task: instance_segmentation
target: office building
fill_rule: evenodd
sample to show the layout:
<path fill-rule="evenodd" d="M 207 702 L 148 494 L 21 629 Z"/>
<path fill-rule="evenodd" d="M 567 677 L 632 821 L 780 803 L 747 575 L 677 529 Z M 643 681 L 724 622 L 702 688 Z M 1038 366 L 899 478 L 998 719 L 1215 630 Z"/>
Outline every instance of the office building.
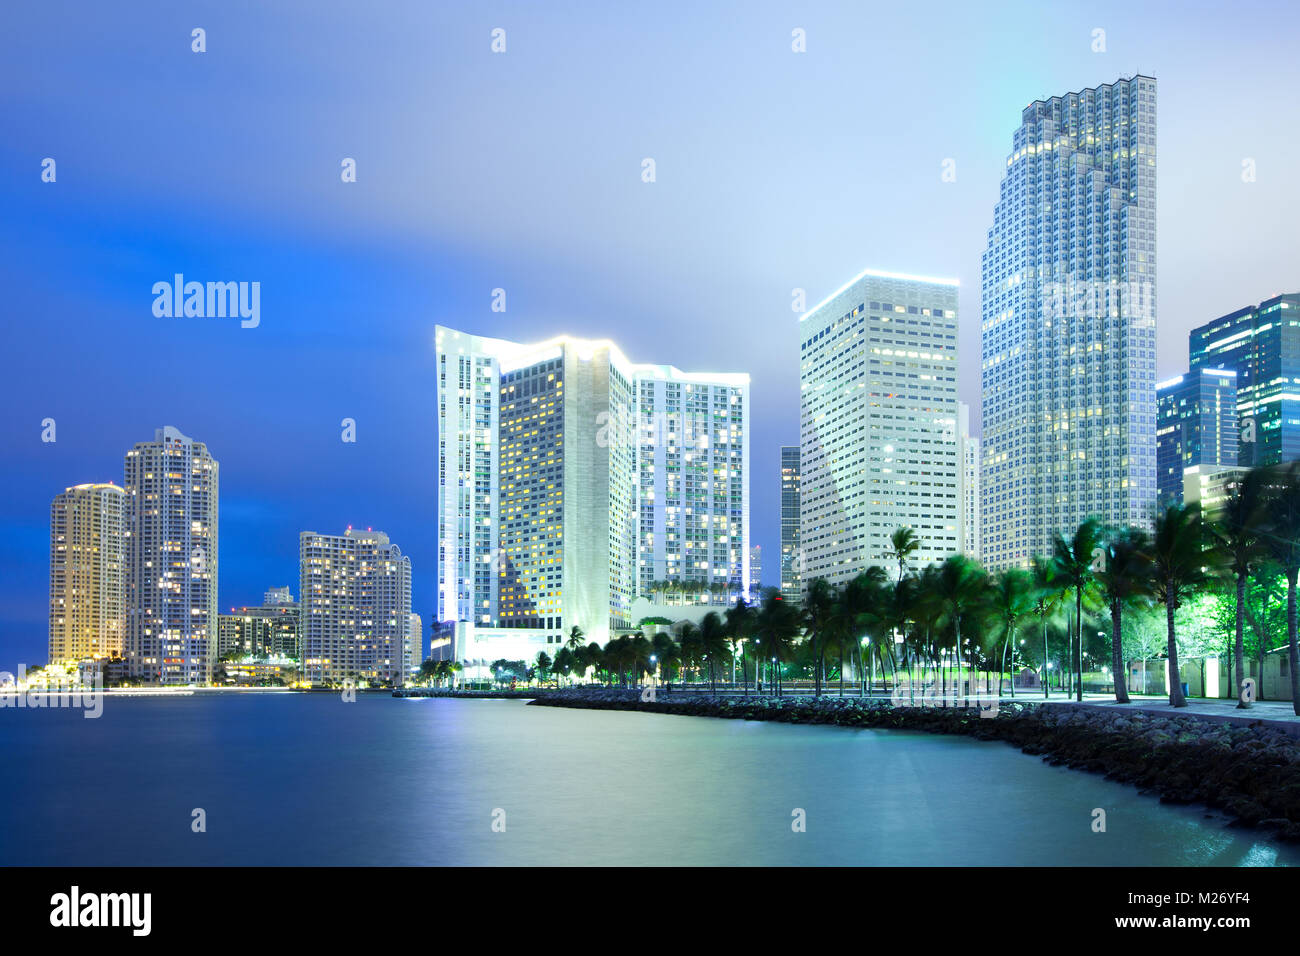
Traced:
<path fill-rule="evenodd" d="M 1194 371 L 1205 368 L 1236 371 L 1237 409 L 1239 434 L 1238 463 L 1245 467 L 1267 466 L 1300 459 L 1300 292 L 1275 296 L 1255 306 L 1245 307 L 1193 330 L 1189 337 L 1190 368 Z"/>
<path fill-rule="evenodd" d="M 975 560 L 981 560 L 980 507 L 980 473 L 981 463 L 979 438 L 970 433 L 970 408 L 964 403 L 959 403 L 958 437 L 962 467 L 962 553 Z"/>
<path fill-rule="evenodd" d="M 803 581 L 820 578 L 839 585 L 872 564 L 887 565 L 891 534 L 901 526 L 912 527 L 921 542 L 914 560 L 921 566 L 962 550 L 962 467 L 957 432 L 957 281 L 865 270 L 800 318 L 801 353 L 800 547 L 804 556 Z"/>
<path fill-rule="evenodd" d="M 1028 104 L 1014 136 L 982 262 L 982 397 L 981 542 L 985 563 L 991 567 L 1028 566 L 1033 555 L 1050 553 L 1054 538 L 1094 516 L 1109 524 L 1149 525 L 1156 494 L 1155 427 L 1156 235 L 1156 80 L 1138 76 Z"/>
<path fill-rule="evenodd" d="M 1202 367 L 1157 385 L 1157 489 L 1160 503 L 1181 502 L 1184 496 L 1184 470 L 1195 465 L 1235 467 L 1238 463 L 1238 438 L 1236 374 L 1234 370 Z"/>
<path fill-rule="evenodd" d="M 798 604 L 802 596 L 802 571 L 803 557 L 800 545 L 800 446 L 781 446 L 781 477 L 780 492 L 781 526 L 780 587 L 782 596 L 785 601 Z"/>

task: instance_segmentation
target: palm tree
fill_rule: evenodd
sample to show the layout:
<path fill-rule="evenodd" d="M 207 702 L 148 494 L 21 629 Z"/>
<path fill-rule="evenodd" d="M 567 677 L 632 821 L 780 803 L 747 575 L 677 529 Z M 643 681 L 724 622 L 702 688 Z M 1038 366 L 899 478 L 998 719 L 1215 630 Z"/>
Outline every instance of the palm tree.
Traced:
<path fill-rule="evenodd" d="M 1267 516 L 1264 531 L 1264 540 L 1273 559 L 1287 576 L 1287 621 L 1291 693 L 1294 712 L 1300 717 L 1300 658 L 1297 645 L 1297 578 L 1300 573 L 1300 462 L 1292 462 L 1284 466 L 1272 469 L 1267 476 L 1266 507 Z"/>
<path fill-rule="evenodd" d="M 1075 634 L 1072 645 L 1073 657 L 1072 665 L 1077 676 L 1076 689 L 1076 700 L 1082 702 L 1082 610 L 1084 593 L 1093 582 L 1093 563 L 1100 546 L 1100 525 L 1096 518 L 1087 518 L 1076 530 L 1070 540 L 1059 534 L 1054 543 L 1052 558 L 1058 578 L 1076 593 Z"/>
<path fill-rule="evenodd" d="M 957 682 L 957 691 L 963 693 L 962 646 L 961 625 L 963 621 L 978 617 L 979 613 L 988 605 L 988 575 L 978 563 L 963 555 L 955 554 L 950 556 L 939 566 L 935 584 L 935 595 L 942 610 L 943 620 L 952 626 L 958 667 Z"/>
<path fill-rule="evenodd" d="M 755 608 L 742 597 L 738 597 L 734 605 L 726 609 L 725 616 L 728 633 L 733 645 L 733 661 L 739 653 L 745 687 L 745 695 L 749 693 L 749 679 L 743 651 L 741 646 L 746 639 L 752 635 L 756 614 Z M 734 682 L 734 664 L 733 666 L 733 684 Z"/>
<path fill-rule="evenodd" d="M 675 627 L 678 639 L 680 659 L 683 671 L 687 668 L 696 668 L 703 659 L 704 655 L 699 628 L 691 620 L 681 620 Z M 686 676 L 683 672 L 683 683 Z"/>
<path fill-rule="evenodd" d="M 798 630 L 797 614 L 783 599 L 778 588 L 766 588 L 756 621 L 755 632 L 757 648 L 762 654 L 764 659 L 770 659 L 773 666 L 773 690 L 780 697 L 779 665 L 790 657 L 792 641 Z"/>
<path fill-rule="evenodd" d="M 681 651 L 679 646 L 670 634 L 663 632 L 658 632 L 652 637 L 653 652 L 663 673 L 671 676 L 673 669 L 679 666 L 681 661 Z"/>
<path fill-rule="evenodd" d="M 905 577 L 909 560 L 920 548 L 920 541 L 915 531 L 911 527 L 902 526 L 895 529 L 890 536 L 890 549 L 886 551 L 884 557 L 897 562 L 899 570 L 899 582 Z"/>
<path fill-rule="evenodd" d="M 994 578 L 991 596 L 992 610 L 1003 633 L 1003 649 L 999 680 L 998 697 L 1002 695 L 1002 674 L 1006 670 L 1007 652 L 1013 645 L 1021 619 L 1031 610 L 1033 605 L 1032 580 L 1028 572 L 1021 569 L 1010 568 L 999 572 Z M 1011 694 L 1014 699 L 1015 693 L 1013 672 L 1011 682 Z"/>
<path fill-rule="evenodd" d="M 1234 482 L 1228 496 L 1209 518 L 1208 527 L 1214 537 L 1219 552 L 1223 555 L 1236 583 L 1236 607 L 1234 660 L 1238 708 L 1247 708 L 1251 706 L 1242 693 L 1245 680 L 1244 637 L 1247 583 L 1266 553 L 1261 531 L 1266 517 L 1263 510 L 1264 472 L 1253 468 L 1239 482 Z"/>
<path fill-rule="evenodd" d="M 1183 504 L 1174 502 L 1157 513 L 1154 536 L 1151 543 L 1152 572 L 1155 580 L 1155 594 L 1166 609 L 1170 704 L 1174 707 L 1187 707 L 1181 687 L 1175 628 L 1175 612 L 1184 599 L 1211 582 L 1214 576 L 1210 572 L 1216 557 L 1212 549 L 1207 549 L 1199 503 Z"/>
<path fill-rule="evenodd" d="M 811 643 L 814 671 L 815 697 L 821 697 L 821 664 L 825 657 L 826 647 L 836 610 L 837 596 L 834 588 L 823 578 L 818 577 L 809 581 L 806 588 L 802 608 L 803 623 Z"/>
<path fill-rule="evenodd" d="M 565 646 L 570 650 L 573 651 L 583 646 L 583 640 L 585 634 L 581 627 L 575 624 L 571 628 L 569 636 Z"/>
<path fill-rule="evenodd" d="M 1123 657 L 1122 636 L 1122 610 L 1150 595 L 1152 589 L 1150 543 L 1149 535 L 1140 528 L 1129 526 L 1108 531 L 1103 548 L 1103 565 L 1094 575 L 1111 615 L 1111 647 L 1116 703 L 1130 703 L 1126 683 L 1126 665 Z"/>
<path fill-rule="evenodd" d="M 557 679 L 557 686 L 559 685 L 560 679 L 568 676 L 572 670 L 574 662 L 573 653 L 567 646 L 562 646 L 556 653 L 552 666 L 552 670 Z"/>
<path fill-rule="evenodd" d="M 1034 555 L 1031 572 L 1033 603 L 1033 612 L 1039 619 L 1043 648 L 1041 680 L 1045 699 L 1050 699 L 1050 685 L 1048 679 L 1048 658 L 1047 619 L 1056 614 L 1065 593 L 1057 582 L 1055 566 L 1051 560 L 1039 555 Z"/>
<path fill-rule="evenodd" d="M 716 666 L 726 660 L 728 653 L 728 639 L 724 619 L 715 611 L 710 611 L 702 618 L 698 627 L 701 654 L 708 665 L 712 694 L 716 695 Z"/>
<path fill-rule="evenodd" d="M 549 655 L 544 650 L 538 652 L 535 662 L 536 673 L 539 681 L 539 686 L 543 682 L 550 671 L 553 663 Z"/>
<path fill-rule="evenodd" d="M 873 565 L 855 576 L 846 584 L 840 596 L 840 639 L 848 643 L 853 652 L 855 664 L 861 678 L 865 673 L 865 667 L 862 657 L 862 638 L 876 628 L 883 616 L 885 601 L 883 591 L 888 581 L 887 573 L 880 567 Z"/>

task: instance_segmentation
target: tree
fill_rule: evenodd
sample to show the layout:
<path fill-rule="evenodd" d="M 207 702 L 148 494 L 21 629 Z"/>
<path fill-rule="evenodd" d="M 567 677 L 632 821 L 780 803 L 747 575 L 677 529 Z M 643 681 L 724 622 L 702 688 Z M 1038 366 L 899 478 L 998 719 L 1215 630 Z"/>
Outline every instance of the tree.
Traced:
<path fill-rule="evenodd" d="M 1235 675 L 1239 708 L 1251 707 L 1242 691 L 1246 677 L 1244 639 L 1247 583 L 1267 552 L 1260 534 L 1266 518 L 1263 510 L 1264 472 L 1252 468 L 1242 479 L 1232 485 L 1228 496 L 1210 517 L 1208 525 L 1218 547 L 1235 579 L 1236 591 L 1234 657 Z"/>
<path fill-rule="evenodd" d="M 1008 568 L 997 573 L 993 579 L 991 595 L 992 611 L 1003 637 L 1003 649 L 999 677 L 998 697 L 1002 696 L 1003 673 L 1006 669 L 1008 650 L 1012 650 L 1021 619 L 1033 609 L 1032 578 L 1024 569 Z M 1015 697 L 1014 676 L 1012 672 L 1011 679 L 1011 695 Z"/>
<path fill-rule="evenodd" d="M 716 667 L 726 660 L 728 653 L 728 639 L 723 618 L 715 611 L 710 611 L 702 618 L 698 627 L 700 652 L 708 667 L 712 694 L 716 695 Z"/>
<path fill-rule="evenodd" d="M 1151 555 L 1155 594 L 1166 610 L 1167 644 L 1170 704 L 1174 707 L 1185 707 L 1187 703 L 1182 692 L 1176 635 L 1175 617 L 1177 609 L 1186 598 L 1214 579 L 1209 570 L 1215 560 L 1215 554 L 1205 546 L 1205 536 L 1199 503 L 1184 504 L 1173 502 L 1157 513 L 1154 536 L 1151 543 Z"/>
<path fill-rule="evenodd" d="M 764 659 L 770 659 L 773 666 L 773 684 L 776 695 L 780 697 L 779 665 L 790 658 L 793 639 L 798 630 L 798 615 L 783 599 L 778 588 L 773 587 L 765 590 L 763 600 L 757 615 L 755 630 L 757 650 L 761 652 Z"/>
<path fill-rule="evenodd" d="M 681 664 L 683 668 L 697 668 L 704 658 L 704 653 L 700 631 L 698 627 L 693 621 L 683 620 L 676 626 Z"/>
<path fill-rule="evenodd" d="M 653 635 L 651 639 L 654 655 L 658 662 L 662 673 L 671 678 L 674 671 L 681 664 L 681 653 L 679 645 L 674 640 L 671 634 L 660 631 Z"/>
<path fill-rule="evenodd" d="M 583 640 L 585 634 L 581 627 L 575 624 L 571 627 L 569 636 L 565 646 L 571 651 L 575 651 L 583 646 Z"/>
<path fill-rule="evenodd" d="M 1075 626 L 1073 644 L 1074 660 L 1072 664 L 1077 676 L 1076 691 L 1076 700 L 1082 701 L 1082 615 L 1084 592 L 1091 585 L 1093 578 L 1092 568 L 1096 553 L 1100 548 L 1100 526 L 1096 518 L 1089 518 L 1079 525 L 1071 538 L 1067 539 L 1059 534 L 1054 542 L 1052 558 L 1057 576 L 1076 594 Z"/>
<path fill-rule="evenodd" d="M 865 668 L 862 651 L 862 638 L 877 629 L 883 617 L 886 599 L 883 592 L 888 582 L 888 576 L 882 568 L 874 565 L 852 577 L 842 590 L 837 603 L 838 635 L 841 642 L 852 650 L 856 667 L 865 687 Z M 841 681 L 843 676 L 842 651 L 841 653 Z"/>
<path fill-rule="evenodd" d="M 535 662 L 535 668 L 539 684 L 545 681 L 551 670 L 552 666 L 552 660 L 548 654 L 543 650 L 538 652 Z"/>
<path fill-rule="evenodd" d="M 814 697 L 821 697 L 821 663 L 825 658 L 826 647 L 837 609 L 837 596 L 834 588 L 823 578 L 812 578 L 806 586 L 802 609 L 802 620 L 812 646 L 812 654 L 814 661 Z"/>
<path fill-rule="evenodd" d="M 755 607 L 739 596 L 734 605 L 726 610 L 725 617 L 728 633 L 733 645 L 733 661 L 738 653 L 741 662 L 746 696 L 749 691 L 749 679 L 743 651 L 743 642 L 752 635 L 756 617 Z"/>
<path fill-rule="evenodd" d="M 911 527 L 901 526 L 893 531 L 890 537 L 890 548 L 885 553 L 885 557 L 896 562 L 899 569 L 899 582 L 906 576 L 909 560 L 920 549 L 920 541 L 915 531 Z"/>
<path fill-rule="evenodd" d="M 979 614 L 988 607 L 988 574 L 978 563 L 963 555 L 955 554 L 950 556 L 939 566 L 935 584 L 935 594 L 942 610 L 943 621 L 952 627 L 956 660 L 958 667 L 956 692 L 964 695 L 963 657 L 961 627 L 963 620 L 977 619 Z"/>
<path fill-rule="evenodd" d="M 1031 592 L 1033 600 L 1033 613 L 1039 620 L 1043 650 L 1043 656 L 1040 675 L 1045 699 L 1050 699 L 1048 634 L 1047 629 L 1047 620 L 1056 614 L 1064 598 L 1065 591 L 1058 580 L 1054 562 L 1040 555 L 1034 555 L 1031 573 Z"/>
<path fill-rule="evenodd" d="M 1105 537 L 1102 565 L 1094 574 L 1110 612 L 1112 663 L 1116 699 L 1117 703 L 1129 703 L 1126 676 L 1126 664 L 1123 654 L 1122 619 L 1124 609 L 1137 603 L 1152 593 L 1152 573 L 1149 535 L 1139 528 L 1129 526 L 1110 530 Z"/>
<path fill-rule="evenodd" d="M 1271 469 L 1264 480 L 1267 484 L 1265 495 L 1267 517 L 1262 530 L 1267 549 L 1287 578 L 1287 629 L 1291 694 L 1294 712 L 1300 717 L 1300 654 L 1297 647 L 1297 578 L 1300 573 L 1300 462 L 1292 462 L 1283 466 Z"/>

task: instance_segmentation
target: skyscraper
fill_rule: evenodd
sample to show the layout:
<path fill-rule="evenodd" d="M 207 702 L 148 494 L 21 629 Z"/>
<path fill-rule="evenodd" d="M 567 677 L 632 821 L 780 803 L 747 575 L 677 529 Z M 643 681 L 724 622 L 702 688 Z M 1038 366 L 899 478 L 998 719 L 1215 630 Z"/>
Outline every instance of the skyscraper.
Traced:
<path fill-rule="evenodd" d="M 126 455 L 124 488 L 126 499 L 127 660 L 131 676 L 144 682 L 174 685 L 208 682 L 217 656 L 218 638 L 217 590 L 218 574 L 218 466 L 205 445 L 168 426 L 156 430 L 154 441 L 137 443 Z"/>
<path fill-rule="evenodd" d="M 970 434 L 970 407 L 964 403 L 959 403 L 958 439 L 961 451 L 962 473 L 962 553 L 976 560 L 981 558 L 980 493 L 980 473 L 981 463 L 979 438 Z"/>
<path fill-rule="evenodd" d="M 742 374 L 685 373 L 669 365 L 637 365 L 631 370 L 636 383 L 638 535 L 638 594 L 650 594 L 653 581 L 671 581 L 699 585 L 702 592 L 712 589 L 745 598 L 750 591 L 748 471 L 749 447 L 749 377 Z"/>
<path fill-rule="evenodd" d="M 123 488 L 110 483 L 76 485 L 55 496 L 51 504 L 48 663 L 57 666 L 97 658 L 116 657 L 122 655 L 125 626 L 125 494 Z"/>
<path fill-rule="evenodd" d="M 801 363 L 800 544 L 804 557 L 803 580 L 821 577 L 836 585 L 872 564 L 884 564 L 891 533 L 900 526 L 912 527 L 920 539 L 917 563 L 934 562 L 961 550 L 961 466 L 957 436 L 957 282 L 866 270 L 800 318 Z"/>
<path fill-rule="evenodd" d="M 780 488 L 781 526 L 780 589 L 784 600 L 796 604 L 802 600 L 802 571 L 803 559 L 800 542 L 800 446 L 781 446 L 781 481 Z"/>
<path fill-rule="evenodd" d="M 1237 407 L 1236 372 L 1230 369 L 1200 368 L 1157 385 L 1157 437 L 1158 495 L 1161 503 L 1182 502 L 1184 498 L 1184 470 L 1195 465 L 1236 467 L 1238 460 Z"/>
<path fill-rule="evenodd" d="M 301 672 L 305 679 L 316 685 L 352 679 L 402 686 L 409 661 L 411 616 L 411 562 L 383 532 L 348 528 L 342 536 L 303 531 L 300 535 L 300 618 Z"/>
<path fill-rule="evenodd" d="M 437 328 L 437 359 L 439 390 L 439 619 L 455 622 L 456 659 L 534 659 L 539 650 L 553 654 L 575 625 L 598 644 L 631 625 L 630 604 L 657 579 L 748 590 L 748 375 L 683 372 L 671 366 L 631 364 L 614 343 L 561 336 L 537 344 L 521 344 Z"/>
<path fill-rule="evenodd" d="M 1235 370 L 1239 426 L 1239 464 L 1248 468 L 1300 460 L 1300 369 L 1300 293 L 1275 296 L 1255 306 L 1245 307 L 1193 330 L 1189 337 L 1190 368 L 1194 371 L 1204 368 Z"/>
<path fill-rule="evenodd" d="M 1026 566 L 1033 554 L 1049 552 L 1053 538 L 1093 515 L 1113 524 L 1147 524 L 1155 497 L 1156 80 L 1140 76 L 1028 104 L 1014 137 L 982 262 L 982 551 L 990 567 Z"/>
<path fill-rule="evenodd" d="M 755 545 L 750 548 L 749 566 L 750 584 L 748 599 L 752 602 L 760 596 L 763 585 L 762 580 L 762 549 L 760 545 Z"/>

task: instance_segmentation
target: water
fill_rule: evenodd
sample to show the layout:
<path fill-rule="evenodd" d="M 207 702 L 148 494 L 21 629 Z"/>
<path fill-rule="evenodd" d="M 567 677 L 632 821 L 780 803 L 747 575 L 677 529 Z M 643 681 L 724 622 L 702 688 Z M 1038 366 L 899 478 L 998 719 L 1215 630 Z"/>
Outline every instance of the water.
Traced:
<path fill-rule="evenodd" d="M 198 695 L 172 699 L 110 698 L 96 721 L 70 710 L 0 710 L 0 743 L 6 785 L 0 788 L 0 864 L 97 865 L 129 864 L 432 865 L 442 864 L 1289 865 L 1300 860 L 1297 850 L 1224 825 L 1201 809 L 1173 807 L 1096 776 L 1048 765 L 1005 744 L 916 733 L 532 707 L 520 701 L 412 700 L 364 694 L 351 704 L 332 694 Z M 1107 833 L 1091 832 L 1092 810 L 1106 809 Z M 190 830 L 194 808 L 206 810 L 206 833 Z M 806 833 L 791 831 L 796 807 L 806 811 Z M 493 813 L 505 811 L 505 833 L 492 832 Z"/>

